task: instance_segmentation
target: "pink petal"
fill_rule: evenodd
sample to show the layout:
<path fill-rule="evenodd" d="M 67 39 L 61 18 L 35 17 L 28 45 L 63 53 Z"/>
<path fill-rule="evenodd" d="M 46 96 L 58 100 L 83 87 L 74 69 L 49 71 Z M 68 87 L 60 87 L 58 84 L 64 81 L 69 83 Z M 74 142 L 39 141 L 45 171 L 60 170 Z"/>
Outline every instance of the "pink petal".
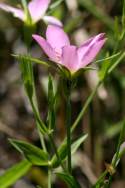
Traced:
<path fill-rule="evenodd" d="M 79 68 L 82 68 L 92 62 L 93 60 L 99 52 L 102 47 L 104 44 L 106 40 L 105 35 L 106 34 L 102 33 L 90 39 L 79 48 L 78 48 L 77 52 L 78 52 L 79 59 L 81 62 L 79 66 Z"/>
<path fill-rule="evenodd" d="M 36 41 L 47 55 L 51 60 L 56 62 L 57 60 L 56 55 L 54 51 L 48 42 L 42 37 L 38 35 L 32 35 L 33 39 L 37 40 Z"/>
<path fill-rule="evenodd" d="M 67 35 L 63 30 L 62 28 L 55 25 L 50 25 L 47 27 L 46 36 L 47 40 L 50 45 L 54 48 L 61 48 L 67 45 L 70 45 L 70 43 L 69 39 Z"/>
<path fill-rule="evenodd" d="M 49 24 L 56 25 L 62 27 L 63 25 L 61 21 L 60 21 L 56 18 L 52 16 L 45 16 L 44 15 L 43 20 Z"/>
<path fill-rule="evenodd" d="M 89 39 L 84 42 L 78 49 L 79 50 L 77 50 L 80 61 L 82 60 L 84 53 L 85 53 L 88 46 L 92 41 L 94 37 L 93 37 Z"/>
<path fill-rule="evenodd" d="M 0 9 L 4 10 L 4 11 L 12 13 L 14 16 L 22 20 L 23 22 L 24 20 L 24 12 L 20 9 L 15 8 L 10 6 L 3 3 L 0 3 Z"/>
<path fill-rule="evenodd" d="M 48 7 L 51 0 L 32 0 L 29 4 L 28 6 L 29 10 L 29 11 L 34 22 L 36 22 L 40 20 L 44 15 Z"/>
<path fill-rule="evenodd" d="M 62 51 L 62 55 L 61 64 L 68 68 L 69 70 L 73 72 L 76 71 L 77 71 L 77 66 L 78 68 L 79 61 L 77 53 L 77 49 L 76 46 L 67 46 L 63 47 Z"/>

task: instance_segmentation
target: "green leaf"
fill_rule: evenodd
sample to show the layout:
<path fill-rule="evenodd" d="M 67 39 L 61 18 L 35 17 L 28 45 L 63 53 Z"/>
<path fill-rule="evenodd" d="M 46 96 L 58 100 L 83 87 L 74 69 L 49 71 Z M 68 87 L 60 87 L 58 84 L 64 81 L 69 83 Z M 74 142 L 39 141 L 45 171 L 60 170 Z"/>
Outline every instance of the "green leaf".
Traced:
<path fill-rule="evenodd" d="M 121 158 L 125 153 L 125 142 L 123 142 L 120 147 L 119 154 L 119 158 Z"/>
<path fill-rule="evenodd" d="M 123 142 L 120 147 L 119 153 L 118 154 L 117 161 L 115 163 L 115 167 L 117 167 L 120 161 L 120 160 L 125 153 L 125 142 Z M 114 156 L 113 155 L 112 164 L 113 164 L 116 157 L 116 152 Z"/>
<path fill-rule="evenodd" d="M 12 54 L 12 56 L 19 60 L 21 59 L 19 58 L 23 58 L 27 61 L 29 61 L 35 63 L 44 65 L 48 67 L 50 66 L 50 64 L 46 62 L 40 60 L 32 57 L 28 55 L 18 55 Z"/>
<path fill-rule="evenodd" d="M 35 118 L 37 122 L 37 124 L 39 124 L 40 131 L 42 134 L 46 134 L 48 131 L 46 127 L 46 126 L 42 120 L 40 116 L 38 107 L 37 103 L 37 99 L 35 89 L 34 79 L 32 63 L 31 60 L 33 60 L 28 57 L 30 56 L 26 56 L 18 55 L 20 56 L 16 55 L 18 56 L 13 56 L 15 57 L 21 62 L 20 66 L 22 75 L 23 81 L 25 88 L 27 94 L 34 113 Z"/>
<path fill-rule="evenodd" d="M 71 148 L 71 153 L 74 154 L 79 147 L 86 139 L 88 135 L 86 134 L 84 135 L 83 135 L 74 142 L 72 143 Z M 58 155 L 59 153 L 60 158 L 62 161 L 66 160 L 67 156 L 67 143 L 65 139 L 65 142 L 62 143 L 58 150 Z M 57 155 L 54 155 L 51 160 L 51 163 L 54 168 L 57 168 L 59 166 L 59 162 L 56 156 Z"/>
<path fill-rule="evenodd" d="M 24 160 L 19 163 L 15 165 L 7 170 L 6 170 L 4 174 L 0 176 L 0 188 L 6 188 L 10 186 L 15 183 L 18 179 L 25 175 L 27 172 L 31 167 L 32 166 L 30 162 L 26 160 Z"/>
<path fill-rule="evenodd" d="M 26 58 L 22 56 L 19 56 L 19 60 L 21 63 L 20 62 L 20 67 L 22 75 L 23 82 L 25 87 L 26 92 L 30 100 L 31 100 L 32 96 L 33 96 L 33 85 L 34 81 L 33 74 L 33 70 L 32 66 L 31 61 L 30 61 Z"/>
<path fill-rule="evenodd" d="M 72 73 L 72 79 L 78 78 L 77 77 L 81 74 L 82 74 L 86 71 L 94 70 L 93 71 L 98 69 L 93 67 L 88 66 L 83 68 L 82 68 L 77 71 L 74 73 Z"/>
<path fill-rule="evenodd" d="M 54 9 L 58 7 L 64 0 L 57 0 L 56 2 L 52 3 L 49 7 L 49 9 Z"/>
<path fill-rule="evenodd" d="M 61 145 L 58 149 L 58 154 L 61 160 L 62 161 L 66 159 L 67 155 L 67 146 L 66 141 L 62 144 Z M 54 155 L 51 160 L 51 165 L 52 163 L 53 168 L 57 168 L 59 165 L 60 164 L 58 160 L 56 155 Z"/>
<path fill-rule="evenodd" d="M 120 51 L 119 53 L 113 55 L 105 58 L 100 60 L 96 61 L 96 63 L 99 62 L 103 61 L 101 68 L 99 71 L 99 74 L 100 80 L 104 80 L 107 75 L 108 71 L 113 64 L 114 62 L 113 63 L 112 59 L 118 57 L 116 56 L 120 55 Z M 108 56 L 108 54 L 106 55 Z"/>
<path fill-rule="evenodd" d="M 108 70 L 108 74 L 109 74 L 116 68 L 119 63 L 121 63 L 121 62 L 125 57 L 125 52 L 123 52 L 120 56 L 111 66 Z"/>
<path fill-rule="evenodd" d="M 104 59 L 104 63 L 103 61 L 102 66 L 99 72 L 99 74 L 100 80 L 104 80 L 108 74 L 110 74 L 117 66 L 123 59 L 125 57 L 125 53 L 122 53 L 120 52 Z M 115 61 L 112 60 L 115 58 Z M 119 56 L 118 58 L 116 57 Z M 98 60 L 97 62 L 99 62 Z"/>
<path fill-rule="evenodd" d="M 125 121 L 124 119 L 123 123 L 120 133 L 120 135 L 118 140 L 117 149 L 116 147 L 116 152 L 112 160 L 112 166 L 115 168 L 118 164 L 122 155 L 124 152 L 125 148 L 125 144 L 124 143 L 122 144 L 125 134 Z"/>
<path fill-rule="evenodd" d="M 56 173 L 59 178 L 61 179 L 67 184 L 68 188 L 80 188 L 80 185 L 79 184 L 74 177 L 66 173 Z"/>
<path fill-rule="evenodd" d="M 117 53 L 111 56 L 98 60 L 93 63 L 99 63 L 105 61 L 110 60 L 116 57 L 122 53 L 120 52 Z"/>
<path fill-rule="evenodd" d="M 40 117 L 40 116 L 37 106 L 35 106 L 33 100 L 30 100 L 31 105 L 33 110 L 36 121 L 37 121 L 38 129 L 41 133 L 42 135 L 49 134 L 50 131 L 49 131 L 44 123 Z"/>
<path fill-rule="evenodd" d="M 53 130 L 55 127 L 55 107 L 56 97 L 54 91 L 53 84 L 53 80 L 51 75 L 49 75 L 48 88 L 48 115 L 47 119 L 49 130 Z"/>
<path fill-rule="evenodd" d="M 37 165 L 44 166 L 48 166 L 48 154 L 46 152 L 35 146 L 26 142 L 13 139 L 9 139 L 10 143 L 21 153 L 25 156 L 25 158 L 31 162 L 32 164 Z"/>
<path fill-rule="evenodd" d="M 89 134 L 85 134 L 83 135 L 79 138 L 73 143 L 72 142 L 71 148 L 71 152 L 72 154 L 76 152 L 80 145 L 87 139 L 88 135 Z"/>
<path fill-rule="evenodd" d="M 121 34 L 121 30 L 120 25 L 119 18 L 120 17 L 116 16 L 114 22 L 114 31 L 115 31 L 114 35 L 115 39 L 119 41 Z"/>
<path fill-rule="evenodd" d="M 49 75 L 48 88 L 48 102 L 49 106 L 51 106 L 52 107 L 54 103 L 54 94 L 53 83 L 53 79 L 51 75 Z"/>
<path fill-rule="evenodd" d="M 125 0 L 123 0 L 123 4 L 122 17 L 122 25 L 124 29 L 125 26 Z"/>

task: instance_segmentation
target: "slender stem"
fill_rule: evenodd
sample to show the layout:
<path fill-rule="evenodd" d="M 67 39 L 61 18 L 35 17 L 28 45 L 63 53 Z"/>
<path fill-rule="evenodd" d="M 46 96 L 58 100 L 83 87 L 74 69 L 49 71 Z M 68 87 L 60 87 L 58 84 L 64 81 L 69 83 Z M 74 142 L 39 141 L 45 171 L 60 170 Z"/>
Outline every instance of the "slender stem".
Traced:
<path fill-rule="evenodd" d="M 119 154 L 120 146 L 122 142 L 123 136 L 125 132 L 125 122 L 124 122 L 121 130 L 118 143 L 117 148 L 117 150 L 115 155 L 115 159 L 113 160 L 111 166 L 112 164 L 113 168 L 116 168 L 116 166 Z M 93 187 L 94 188 L 98 187 L 102 181 L 104 181 L 105 176 L 108 174 L 108 170 L 105 170 L 102 175 L 101 175 L 96 183 Z M 104 187 L 106 188 L 110 188 L 112 180 L 112 174 L 111 176 L 110 174 L 108 184 Z"/>
<path fill-rule="evenodd" d="M 38 117 L 40 117 L 38 107 L 37 99 L 35 87 L 34 77 L 33 70 L 33 65 L 29 60 L 28 64 L 29 62 L 29 66 L 27 65 L 29 69 L 31 79 L 32 79 L 33 95 L 32 99 L 30 99 L 29 95 L 28 98 L 29 96 L 29 101 L 30 101 L 33 112 L 35 116 L 36 120 L 37 128 L 40 139 L 41 145 L 43 149 L 43 150 L 47 152 L 47 149 L 45 143 L 44 137 L 41 133 L 39 129 L 38 123 L 42 123 L 43 124 L 41 121 L 42 120 Z M 31 40 L 27 43 L 27 41 L 25 37 L 25 33 L 24 31 L 24 36 L 25 42 L 27 46 L 27 52 L 29 55 L 30 49 Z M 38 118 L 39 120 L 39 122 L 37 120 Z M 25 25 L 24 28 L 25 30 Z M 31 36 L 29 37 L 31 38 Z"/>
<path fill-rule="evenodd" d="M 96 93 L 97 90 L 102 83 L 100 80 L 88 98 L 85 103 L 81 111 L 73 124 L 71 130 L 72 133 L 76 128 L 78 124 L 82 118 L 86 110 L 91 102 L 93 98 Z"/>
<path fill-rule="evenodd" d="M 47 152 L 47 150 L 44 138 L 42 134 L 40 132 L 38 127 L 39 138 L 40 136 L 40 142 L 42 147 L 45 152 Z"/>
<path fill-rule="evenodd" d="M 115 158 L 112 163 L 112 165 L 115 169 L 119 155 L 120 148 L 125 132 L 125 120 L 124 120 L 120 133 L 118 142 L 116 152 Z"/>
<path fill-rule="evenodd" d="M 109 173 L 108 172 L 106 169 L 100 176 L 95 185 L 92 186 L 92 188 L 96 188 L 99 187 L 100 183 L 104 180 L 105 176 Z"/>
<path fill-rule="evenodd" d="M 66 171 L 61 159 L 59 155 L 57 150 L 56 145 L 53 138 L 51 134 L 49 135 L 48 136 L 48 137 L 50 141 L 50 142 L 53 146 L 53 148 L 57 158 L 58 159 L 61 166 L 64 171 Z"/>
<path fill-rule="evenodd" d="M 114 169 L 116 168 L 118 159 L 119 157 L 119 153 L 121 144 L 124 136 L 125 130 L 125 122 L 124 120 L 123 125 L 121 129 L 119 138 L 116 151 L 115 157 L 113 161 L 112 160 L 112 165 Z M 106 188 L 110 188 L 112 181 L 113 176 L 114 175 L 110 174 L 108 184 L 106 187 Z"/>
<path fill-rule="evenodd" d="M 52 176 L 51 167 L 48 167 L 48 188 L 51 188 L 51 180 Z"/>
<path fill-rule="evenodd" d="M 100 81 L 99 81 L 94 89 L 86 101 L 81 111 L 78 116 L 74 122 L 72 126 L 71 131 L 72 132 L 75 130 L 78 124 L 82 118 L 84 114 L 86 111 L 86 110 L 91 102 L 99 87 L 103 82 L 104 80 Z M 121 55 L 114 63 L 109 69 L 108 71 L 108 75 L 114 70 L 121 60 L 123 60 L 125 56 L 125 53 L 122 53 Z"/>
<path fill-rule="evenodd" d="M 70 95 L 67 97 L 67 104 L 66 111 L 67 109 L 66 116 L 66 122 L 67 136 L 67 144 L 68 158 L 68 162 L 67 160 L 68 164 L 67 163 L 68 167 L 68 171 L 71 175 L 72 171 L 71 162 L 71 108 Z"/>
<path fill-rule="evenodd" d="M 37 128 L 40 139 L 41 145 L 44 151 L 47 152 L 47 150 L 45 142 L 44 137 L 41 133 L 39 129 L 39 125 L 37 124 L 43 124 L 43 123 L 40 118 L 39 115 L 40 117 L 39 112 L 38 110 L 37 110 L 33 100 L 32 98 L 30 101 L 34 114 L 36 121 Z"/>
<path fill-rule="evenodd" d="M 71 156 L 71 98 L 70 100 L 71 96 L 72 82 L 72 80 L 64 80 L 64 86 L 66 90 L 65 94 L 66 100 L 66 125 L 67 141 L 67 156 L 68 154 L 67 163 L 67 170 L 69 174 L 72 174 L 72 166 L 71 162 L 72 164 L 71 159 L 72 161 Z"/>

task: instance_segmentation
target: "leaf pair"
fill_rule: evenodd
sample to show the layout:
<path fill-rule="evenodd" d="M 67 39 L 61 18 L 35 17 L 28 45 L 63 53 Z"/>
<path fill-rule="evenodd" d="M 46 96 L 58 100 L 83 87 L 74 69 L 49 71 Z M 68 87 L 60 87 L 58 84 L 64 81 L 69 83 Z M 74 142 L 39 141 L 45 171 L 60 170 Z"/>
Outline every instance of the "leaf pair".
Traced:
<path fill-rule="evenodd" d="M 49 159 L 48 153 L 35 146 L 24 141 L 20 141 L 13 139 L 9 139 L 10 143 L 22 154 L 23 154 L 25 158 L 33 164 L 33 165 L 46 166 L 52 165 L 55 168 L 57 168 L 60 164 L 55 154 L 54 156 L 53 156 L 50 162 Z M 76 140 L 76 141 L 72 143 L 71 148 L 71 150 L 72 154 L 76 152 L 76 151 L 83 142 L 84 142 L 88 135 L 82 135 L 81 137 Z M 66 141 L 59 147 L 58 152 L 58 153 L 62 162 L 63 161 L 66 159 L 67 155 L 67 148 Z"/>

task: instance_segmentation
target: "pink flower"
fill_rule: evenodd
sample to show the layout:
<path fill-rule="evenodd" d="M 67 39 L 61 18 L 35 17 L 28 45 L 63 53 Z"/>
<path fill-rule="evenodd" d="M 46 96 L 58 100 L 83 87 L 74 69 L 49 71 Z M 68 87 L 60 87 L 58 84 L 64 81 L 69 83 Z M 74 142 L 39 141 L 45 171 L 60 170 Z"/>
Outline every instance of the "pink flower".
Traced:
<path fill-rule="evenodd" d="M 41 18 L 46 22 L 53 24 L 55 24 L 61 26 L 62 26 L 62 24 L 59 20 L 52 16 L 45 16 L 45 13 L 48 8 L 49 4 L 51 0 L 33 0 L 29 2 L 28 7 L 29 12 L 31 17 L 32 23 L 34 23 L 38 22 Z M 25 13 L 23 9 L 15 8 L 3 3 L 0 3 L 0 9 L 1 9 L 8 12 L 12 13 L 14 16 L 25 22 L 26 21 L 26 17 Z"/>
<path fill-rule="evenodd" d="M 106 40 L 105 35 L 104 33 L 101 33 L 91 38 L 85 42 L 79 47 L 73 46 L 75 45 L 70 45 L 70 43 L 69 39 L 67 35 L 63 30 L 62 28 L 55 25 L 49 25 L 46 32 L 46 40 L 42 37 L 38 35 L 33 35 L 33 37 L 37 42 L 50 59 L 52 61 L 56 63 L 66 67 L 71 73 L 73 73 L 86 66 L 92 62 L 104 44 Z"/>

